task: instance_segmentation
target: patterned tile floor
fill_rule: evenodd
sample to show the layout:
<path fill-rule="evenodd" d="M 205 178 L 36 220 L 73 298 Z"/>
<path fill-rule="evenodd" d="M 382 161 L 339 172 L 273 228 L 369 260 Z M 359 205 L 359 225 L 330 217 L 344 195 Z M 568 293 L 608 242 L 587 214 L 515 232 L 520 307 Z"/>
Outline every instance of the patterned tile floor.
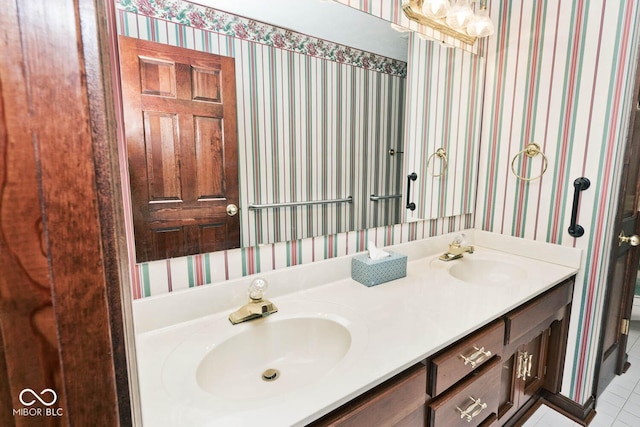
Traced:
<path fill-rule="evenodd" d="M 640 427 L 640 321 L 631 321 L 628 348 L 628 353 L 631 365 L 626 374 L 615 378 L 598 399 L 596 406 L 597 414 L 589 427 Z M 581 426 L 548 407 L 543 405 L 534 414 L 522 427 L 570 427 Z"/>

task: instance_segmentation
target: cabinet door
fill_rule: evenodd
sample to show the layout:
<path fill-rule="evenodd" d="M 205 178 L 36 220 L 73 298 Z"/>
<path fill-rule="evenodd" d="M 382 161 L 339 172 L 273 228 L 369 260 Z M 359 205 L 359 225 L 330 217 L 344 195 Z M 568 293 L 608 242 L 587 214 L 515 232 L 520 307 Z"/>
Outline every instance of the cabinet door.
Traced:
<path fill-rule="evenodd" d="M 520 353 L 517 352 L 504 360 L 502 365 L 501 376 L 498 414 L 498 420 L 507 420 L 517 412 L 519 400 L 519 396 L 521 392 L 520 380 L 516 378 L 517 372 L 517 363 Z"/>
<path fill-rule="evenodd" d="M 510 418 L 536 394 L 544 386 L 548 351 L 548 341 L 551 329 L 546 329 L 525 344 L 519 346 L 513 355 L 504 361 L 502 366 L 498 418 L 501 424 Z"/>
<path fill-rule="evenodd" d="M 544 384 L 546 369 L 548 342 L 549 335 L 551 330 L 547 329 L 523 346 L 520 352 L 521 364 L 521 381 L 523 381 L 523 404 L 531 397 L 539 391 Z"/>

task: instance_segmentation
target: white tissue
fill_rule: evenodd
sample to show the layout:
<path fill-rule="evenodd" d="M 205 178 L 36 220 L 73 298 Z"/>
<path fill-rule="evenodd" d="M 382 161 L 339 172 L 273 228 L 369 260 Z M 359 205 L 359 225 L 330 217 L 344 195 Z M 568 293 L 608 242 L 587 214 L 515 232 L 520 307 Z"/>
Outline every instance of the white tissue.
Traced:
<path fill-rule="evenodd" d="M 391 255 L 390 253 L 385 251 L 381 249 L 376 248 L 375 244 L 371 241 L 369 241 L 368 248 L 369 254 L 369 258 L 373 260 L 377 260 L 382 259 Z"/>

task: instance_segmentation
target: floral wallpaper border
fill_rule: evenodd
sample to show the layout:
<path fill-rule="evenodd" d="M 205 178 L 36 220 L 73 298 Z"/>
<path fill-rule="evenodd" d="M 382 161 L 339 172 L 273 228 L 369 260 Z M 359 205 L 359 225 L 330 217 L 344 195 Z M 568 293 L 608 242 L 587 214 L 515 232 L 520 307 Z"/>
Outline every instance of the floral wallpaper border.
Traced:
<path fill-rule="evenodd" d="M 180 0 L 116 0 L 116 6 L 122 10 L 191 26 L 195 28 L 211 31 L 229 36 L 307 55 L 333 61 L 400 77 L 406 77 L 407 69 L 407 63 L 402 61 L 374 54 L 288 30 L 250 19 Z"/>

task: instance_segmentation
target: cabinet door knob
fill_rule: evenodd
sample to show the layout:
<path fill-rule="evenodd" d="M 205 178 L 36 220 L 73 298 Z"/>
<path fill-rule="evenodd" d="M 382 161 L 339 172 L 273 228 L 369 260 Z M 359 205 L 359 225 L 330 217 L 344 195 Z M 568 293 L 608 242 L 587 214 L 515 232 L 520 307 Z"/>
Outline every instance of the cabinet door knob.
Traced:
<path fill-rule="evenodd" d="M 619 246 L 620 246 L 624 243 L 630 244 L 630 245 L 635 247 L 636 246 L 640 245 L 640 236 L 637 235 L 625 236 L 624 231 L 621 231 L 618 237 L 619 242 Z"/>

